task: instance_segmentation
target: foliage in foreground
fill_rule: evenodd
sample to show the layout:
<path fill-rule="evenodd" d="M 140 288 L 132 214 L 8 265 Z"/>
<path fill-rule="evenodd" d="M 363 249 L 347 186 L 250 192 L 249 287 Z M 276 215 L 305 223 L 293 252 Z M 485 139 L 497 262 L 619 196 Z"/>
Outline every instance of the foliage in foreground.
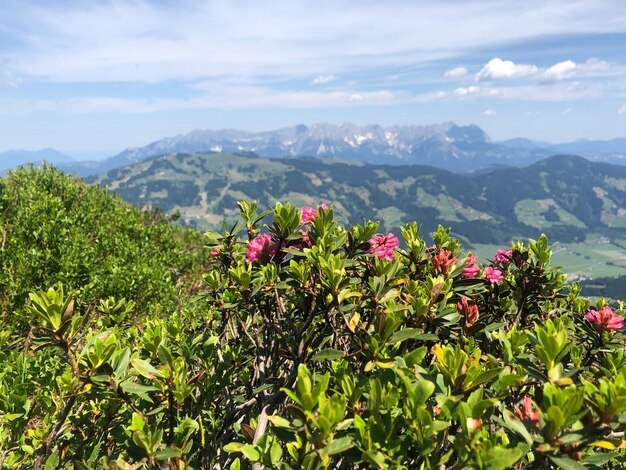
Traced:
<path fill-rule="evenodd" d="M 580 297 L 578 285 L 564 286 L 565 276 L 549 266 L 550 249 L 545 236 L 497 253 L 490 265 L 479 267 L 441 227 L 433 236 L 436 244 L 426 247 L 414 222 L 401 230 L 406 249 L 399 249 L 395 235 L 378 234 L 376 222 L 345 228 L 333 221 L 333 208 L 297 209 L 278 204 L 264 230 L 254 204 L 240 203 L 243 222 L 221 233 L 207 233 L 213 264 L 204 277 L 207 294 L 198 300 L 204 309 L 182 307 L 167 318 L 145 318 L 141 325 L 127 322 L 130 298 L 101 303 L 91 317 L 58 286 L 29 296 L 33 327 L 28 338 L 0 335 L 0 463 L 10 468 L 260 468 L 487 468 L 621 468 L 625 461 L 626 399 L 626 362 L 623 326 L 624 303 L 614 309 Z"/>
<path fill-rule="evenodd" d="M 197 232 L 176 227 L 158 210 L 139 210 L 101 188 L 88 185 L 62 173 L 49 165 L 40 168 L 24 167 L 12 171 L 0 181 L 0 319 L 5 327 L 27 329 L 31 316 L 25 309 L 29 292 L 47 288 L 59 281 L 72 291 L 83 310 L 91 309 L 110 296 L 132 300 L 136 305 L 134 310 L 142 315 L 168 314 L 179 305 L 179 290 L 191 288 L 190 276 L 199 277 L 203 264 L 202 237 Z"/>

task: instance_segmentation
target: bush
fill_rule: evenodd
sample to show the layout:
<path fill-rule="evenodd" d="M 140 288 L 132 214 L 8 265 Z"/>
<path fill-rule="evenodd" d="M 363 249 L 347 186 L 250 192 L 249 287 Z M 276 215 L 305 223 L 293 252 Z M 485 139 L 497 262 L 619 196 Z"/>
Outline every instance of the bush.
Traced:
<path fill-rule="evenodd" d="M 192 302 L 167 318 L 145 318 L 144 324 L 129 326 L 124 318 L 131 299 L 102 302 L 93 316 L 73 304 L 61 287 L 31 295 L 30 311 L 37 322 L 27 340 L 4 334 L 0 351 L 0 454 L 8 468 L 138 468 L 369 468 L 620 468 L 624 463 L 626 416 L 626 358 L 624 353 L 623 302 L 614 310 L 600 300 L 594 305 L 580 295 L 579 285 L 564 286 L 565 276 L 549 264 L 551 250 L 545 236 L 497 253 L 487 266 L 479 266 L 441 226 L 433 235 L 436 244 L 427 247 L 413 222 L 402 229 L 403 250 L 393 234 L 378 234 L 377 222 L 345 228 L 335 222 L 332 207 L 297 209 L 278 203 L 262 235 L 260 225 L 268 213 L 257 215 L 256 204 L 240 203 L 243 221 L 218 233 L 206 233 L 213 265 L 204 275 L 206 294 L 196 302 L 205 307 L 202 311 Z"/>
<path fill-rule="evenodd" d="M 157 209 L 140 210 L 102 189 L 65 175 L 48 164 L 40 168 L 26 167 L 16 169 L 0 180 L 0 319 L 4 325 L 28 331 L 31 315 L 24 309 L 29 292 L 45 289 L 61 281 L 84 309 L 93 308 L 110 296 L 133 299 L 139 316 L 157 315 L 177 309 L 180 300 L 179 291 L 191 288 L 203 269 L 203 240 L 201 234 L 172 225 L 164 214 Z"/>

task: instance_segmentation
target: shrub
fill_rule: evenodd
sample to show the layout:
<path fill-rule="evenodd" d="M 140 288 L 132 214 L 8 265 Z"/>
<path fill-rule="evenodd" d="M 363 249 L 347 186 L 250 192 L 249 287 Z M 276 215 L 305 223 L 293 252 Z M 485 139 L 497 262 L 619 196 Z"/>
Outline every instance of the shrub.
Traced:
<path fill-rule="evenodd" d="M 93 317 L 75 306 L 60 287 L 31 295 L 30 311 L 37 322 L 28 341 L 5 334 L 0 351 L 0 438 L 3 463 L 10 468 L 162 467 L 173 468 L 450 468 L 620 468 L 624 462 L 626 415 L 626 364 L 621 303 L 611 309 L 601 299 L 594 305 L 581 296 L 578 284 L 566 286 L 564 274 L 549 265 L 551 249 L 545 236 L 495 253 L 493 261 L 480 267 L 441 226 L 433 235 L 436 244 L 426 247 L 414 222 L 402 228 L 403 250 L 391 234 L 379 234 L 375 221 L 345 228 L 335 222 L 332 208 L 308 208 L 304 226 L 299 209 L 277 203 L 269 224 L 260 224 L 270 213 L 257 214 L 256 204 L 241 202 L 242 221 L 217 233 L 206 233 L 213 265 L 203 276 L 207 291 L 197 302 L 205 308 L 201 311 L 191 304 L 166 318 L 145 318 L 145 323 L 129 327 L 124 318 L 131 299 L 102 303 Z"/>

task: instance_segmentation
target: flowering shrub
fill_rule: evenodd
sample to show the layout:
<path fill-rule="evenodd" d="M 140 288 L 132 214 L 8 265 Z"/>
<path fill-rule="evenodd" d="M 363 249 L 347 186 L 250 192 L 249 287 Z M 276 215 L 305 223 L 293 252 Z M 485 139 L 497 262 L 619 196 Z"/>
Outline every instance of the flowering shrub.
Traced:
<path fill-rule="evenodd" d="M 565 275 L 549 265 L 551 251 L 546 237 L 514 244 L 505 258 L 480 267 L 441 226 L 433 235 L 434 247 L 427 247 L 414 222 L 402 227 L 403 248 L 393 234 L 380 235 L 375 221 L 346 228 L 336 223 L 332 207 L 317 211 L 303 230 L 303 211 L 279 203 L 271 213 L 258 214 L 255 203 L 241 202 L 242 222 L 206 235 L 212 266 L 204 275 L 205 293 L 195 300 L 202 309 L 185 306 L 166 318 L 145 318 L 142 323 L 129 324 L 123 318 L 131 300 L 104 302 L 93 315 L 81 310 L 60 287 L 31 295 L 33 327 L 29 341 L 4 334 L 0 350 L 0 462 L 10 468 L 249 468 L 308 468 L 536 469 L 621 468 L 626 460 L 626 359 L 623 327 L 624 303 L 610 309 L 601 298 L 594 304 L 579 295 L 579 285 L 565 285 Z M 97 317 L 110 319 L 105 326 L 97 325 Z"/>

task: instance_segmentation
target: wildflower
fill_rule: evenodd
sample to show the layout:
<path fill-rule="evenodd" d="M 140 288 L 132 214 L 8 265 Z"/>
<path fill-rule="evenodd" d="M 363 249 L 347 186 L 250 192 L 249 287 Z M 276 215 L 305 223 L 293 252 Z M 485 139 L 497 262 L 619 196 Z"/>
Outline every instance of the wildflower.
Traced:
<path fill-rule="evenodd" d="M 533 411 L 532 402 L 531 397 L 527 396 L 523 399 L 523 403 L 521 407 L 518 407 L 514 410 L 517 416 L 522 420 L 526 420 L 535 425 L 539 422 L 540 416 L 538 411 Z"/>
<path fill-rule="evenodd" d="M 501 270 L 495 269 L 491 268 L 493 267 L 486 267 L 483 274 L 483 278 L 488 280 L 491 284 L 498 283 L 500 283 L 503 279 Z"/>
<path fill-rule="evenodd" d="M 368 251 L 370 253 L 376 254 L 378 258 L 383 259 L 390 261 L 393 259 L 393 250 L 398 247 L 398 239 L 392 232 L 386 235 L 380 234 L 374 236 L 369 240 L 370 248 Z"/>
<path fill-rule="evenodd" d="M 311 243 L 308 231 L 303 230 L 299 230 L 299 231 L 301 235 L 301 239 L 302 245 L 306 247 L 310 247 L 311 245 Z"/>
<path fill-rule="evenodd" d="M 310 224 L 314 219 L 318 217 L 318 212 L 316 208 L 310 207 L 303 207 L 301 210 L 301 224 L 306 225 Z M 321 203 L 319 207 L 325 211 L 329 208 L 325 203 Z"/>
<path fill-rule="evenodd" d="M 218 245 L 219 246 L 213 247 L 215 248 L 211 251 L 210 251 L 209 255 L 214 258 L 219 256 L 220 253 L 222 249 L 222 247 Z"/>
<path fill-rule="evenodd" d="M 497 266 L 503 266 L 509 263 L 511 259 L 512 255 L 512 250 L 510 249 L 508 250 L 498 250 L 494 259 L 494 265 Z"/>
<path fill-rule="evenodd" d="M 462 276 L 466 278 L 475 278 L 478 274 L 481 268 L 475 264 L 476 259 L 474 255 L 469 255 L 466 260 L 466 265 L 462 272 Z"/>
<path fill-rule="evenodd" d="M 278 246 L 277 242 L 274 242 L 269 234 L 262 234 L 252 240 L 248 244 L 248 250 L 246 254 L 246 260 L 251 263 L 259 262 L 268 262 L 276 253 Z"/>
<path fill-rule="evenodd" d="M 613 312 L 609 306 L 603 306 L 598 313 L 598 311 L 591 309 L 588 313 L 584 315 L 584 318 L 592 322 L 597 331 L 601 332 L 607 330 L 618 330 L 624 328 L 624 317 L 622 317 Z"/>
<path fill-rule="evenodd" d="M 458 258 L 454 257 L 450 251 L 445 249 L 441 249 L 432 259 L 432 263 L 437 271 L 442 274 L 447 274 L 451 266 L 458 262 Z"/>
<path fill-rule="evenodd" d="M 477 320 L 479 315 L 478 308 L 477 304 L 469 304 L 467 298 L 462 298 L 460 302 L 457 303 L 457 310 L 464 318 L 464 327 L 467 328 L 471 327 Z"/>

